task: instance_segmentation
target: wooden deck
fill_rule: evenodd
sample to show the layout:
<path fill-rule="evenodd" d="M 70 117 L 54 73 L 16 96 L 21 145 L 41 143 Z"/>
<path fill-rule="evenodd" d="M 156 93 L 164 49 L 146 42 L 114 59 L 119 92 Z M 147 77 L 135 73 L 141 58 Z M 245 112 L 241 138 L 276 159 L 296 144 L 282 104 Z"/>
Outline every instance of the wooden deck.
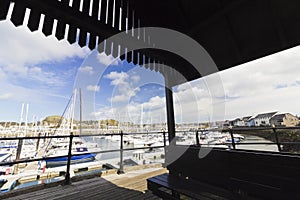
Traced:
<path fill-rule="evenodd" d="M 134 199 L 138 200 L 145 199 L 154 200 L 159 198 L 155 196 L 149 191 L 147 191 L 147 186 L 146 179 L 167 172 L 167 170 L 162 168 L 149 168 L 146 169 L 131 171 L 121 175 L 114 174 L 101 177 L 96 177 L 75 182 L 70 185 L 65 186 L 57 185 L 53 187 L 47 187 L 43 189 L 21 189 L 22 192 L 16 190 L 9 193 L 4 194 L 0 195 L 0 199 L 11 199 L 9 200 L 18 199 L 29 199 L 34 200 L 39 199 L 54 200 L 64 199 L 62 200 L 101 199 Z"/>

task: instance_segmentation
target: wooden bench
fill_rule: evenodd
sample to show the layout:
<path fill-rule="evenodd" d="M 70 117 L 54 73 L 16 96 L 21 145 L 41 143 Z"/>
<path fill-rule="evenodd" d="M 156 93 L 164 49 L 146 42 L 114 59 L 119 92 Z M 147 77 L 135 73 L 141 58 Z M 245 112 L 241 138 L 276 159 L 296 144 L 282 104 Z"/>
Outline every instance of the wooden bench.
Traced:
<path fill-rule="evenodd" d="M 240 196 L 230 191 L 217 187 L 194 180 L 184 178 L 166 173 L 164 174 L 147 179 L 148 189 L 152 191 L 156 195 L 164 199 L 181 199 L 187 197 L 194 199 L 209 200 L 219 200 L 234 199 L 241 200 Z"/>
<path fill-rule="evenodd" d="M 200 147 L 194 146 L 186 147 L 180 146 L 176 146 L 171 149 L 168 146 L 166 149 L 166 166 L 170 173 L 162 176 L 155 177 L 148 179 L 148 188 L 161 197 L 168 199 L 179 199 L 180 195 L 184 195 L 196 199 L 248 199 L 252 198 L 257 199 L 294 199 L 298 199 L 300 195 L 300 156 L 289 154 L 265 152 L 238 150 L 212 149 L 210 153 L 203 158 L 199 158 L 199 153 Z M 181 156 L 171 155 L 175 152 L 183 152 Z"/>

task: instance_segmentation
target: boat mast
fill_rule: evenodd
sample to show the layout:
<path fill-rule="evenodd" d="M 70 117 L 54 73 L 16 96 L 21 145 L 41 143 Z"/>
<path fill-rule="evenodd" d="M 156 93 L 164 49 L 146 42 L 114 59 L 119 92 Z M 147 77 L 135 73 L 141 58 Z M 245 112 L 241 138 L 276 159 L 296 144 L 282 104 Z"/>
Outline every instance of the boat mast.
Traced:
<path fill-rule="evenodd" d="M 19 129 L 19 134 L 21 131 L 21 124 L 23 120 L 24 104 L 23 102 L 22 105 L 20 116 Z M 18 136 L 19 136 L 19 135 L 18 134 Z"/>
<path fill-rule="evenodd" d="M 73 100 L 72 107 L 71 124 L 70 122 L 71 128 L 71 132 L 73 132 L 73 128 L 74 118 L 75 108 L 77 93 L 77 89 L 75 89 L 74 92 Z"/>
<path fill-rule="evenodd" d="M 143 104 L 141 104 L 141 115 L 140 128 L 141 133 L 143 130 Z"/>
<path fill-rule="evenodd" d="M 29 106 L 28 102 L 26 106 L 26 110 L 25 123 L 25 136 L 27 136 L 28 122 L 28 114 L 29 110 Z"/>
<path fill-rule="evenodd" d="M 80 97 L 80 133 L 78 134 L 82 135 L 82 96 L 81 87 L 79 90 L 80 95 L 79 93 Z"/>

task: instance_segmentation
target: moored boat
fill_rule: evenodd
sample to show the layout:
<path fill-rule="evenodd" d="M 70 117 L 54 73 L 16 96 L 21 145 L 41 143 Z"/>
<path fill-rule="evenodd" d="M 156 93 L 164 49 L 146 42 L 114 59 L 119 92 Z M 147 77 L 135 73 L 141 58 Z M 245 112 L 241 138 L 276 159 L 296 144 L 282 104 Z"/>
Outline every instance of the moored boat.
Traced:
<path fill-rule="evenodd" d="M 73 148 L 72 151 L 71 164 L 76 164 L 81 163 L 94 161 L 95 159 L 96 154 L 89 153 L 88 149 L 85 147 L 75 147 L 77 148 Z M 62 156 L 64 157 L 55 158 L 51 158 L 51 156 L 46 159 L 46 166 L 47 168 L 52 167 L 56 167 L 66 165 L 68 160 L 68 153 L 66 149 L 61 150 L 57 149 L 56 151 L 57 152 L 53 154 L 52 157 Z"/>

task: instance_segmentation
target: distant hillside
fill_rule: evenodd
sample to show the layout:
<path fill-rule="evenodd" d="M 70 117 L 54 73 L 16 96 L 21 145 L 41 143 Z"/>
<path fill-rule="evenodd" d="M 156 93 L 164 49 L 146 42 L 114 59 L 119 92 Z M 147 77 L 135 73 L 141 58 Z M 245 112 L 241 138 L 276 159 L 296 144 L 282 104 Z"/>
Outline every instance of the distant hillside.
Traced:
<path fill-rule="evenodd" d="M 53 124 L 58 125 L 60 121 L 61 120 L 65 119 L 60 116 L 56 115 L 53 116 L 48 116 L 43 120 L 43 124 L 48 124 L 48 125 L 52 124 L 55 125 Z"/>

